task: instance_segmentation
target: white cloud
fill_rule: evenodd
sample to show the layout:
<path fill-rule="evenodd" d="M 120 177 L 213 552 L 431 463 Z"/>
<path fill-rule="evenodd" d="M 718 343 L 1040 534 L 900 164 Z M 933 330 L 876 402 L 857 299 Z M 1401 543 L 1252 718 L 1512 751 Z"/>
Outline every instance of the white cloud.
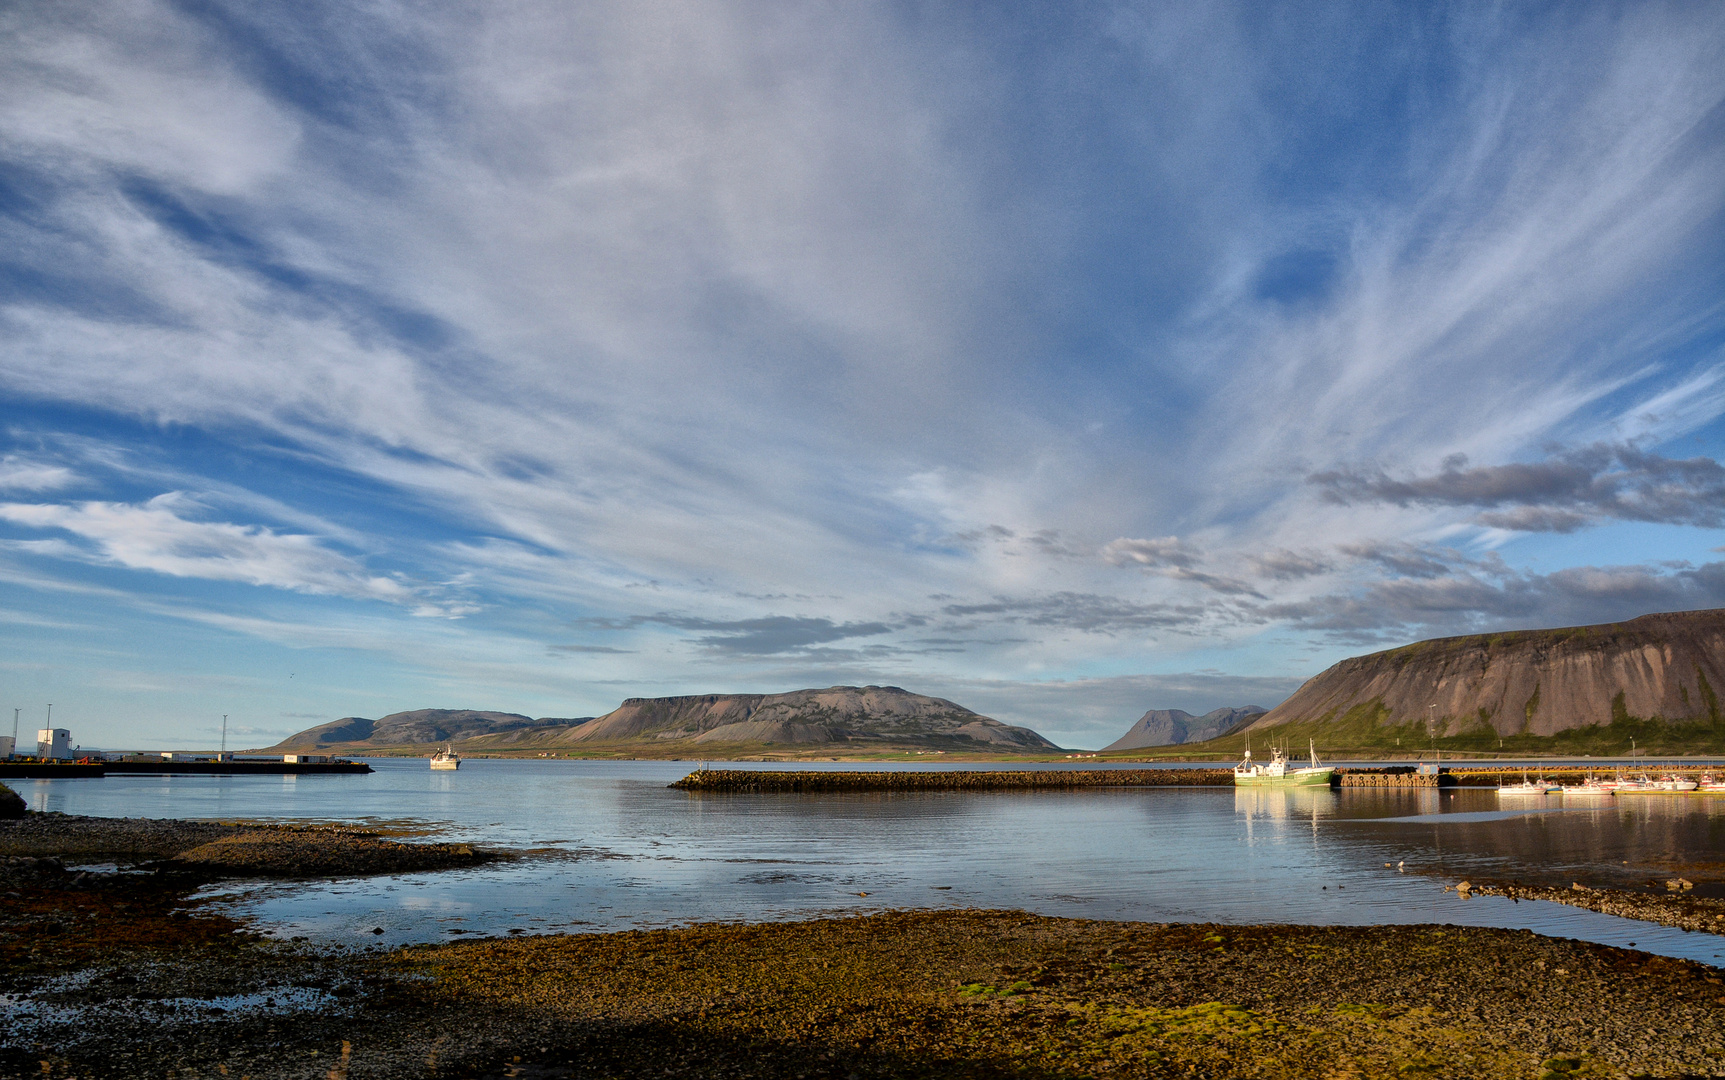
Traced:
<path fill-rule="evenodd" d="M 0 504 L 0 519 L 33 528 L 63 530 L 87 542 L 90 560 L 180 577 L 236 582 L 308 593 L 377 600 L 406 605 L 431 613 L 439 609 L 423 601 L 416 589 L 396 578 L 368 573 L 359 562 L 324 547 L 318 538 L 302 534 L 280 533 L 265 526 L 191 520 L 184 514 L 203 510 L 194 499 L 175 491 L 138 504 L 93 501 L 71 504 Z"/>
<path fill-rule="evenodd" d="M 57 490 L 74 485 L 80 479 L 74 471 L 60 464 L 35 461 L 17 455 L 9 454 L 0 457 L 0 491 L 18 491 L 33 492 Z"/>

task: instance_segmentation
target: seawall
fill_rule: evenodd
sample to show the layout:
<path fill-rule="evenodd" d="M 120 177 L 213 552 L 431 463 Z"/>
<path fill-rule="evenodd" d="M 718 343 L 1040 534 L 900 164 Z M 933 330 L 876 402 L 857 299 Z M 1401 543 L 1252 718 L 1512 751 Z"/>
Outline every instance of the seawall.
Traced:
<path fill-rule="evenodd" d="M 698 770 L 669 786 L 692 792 L 805 793 L 829 792 L 1054 790 L 1096 788 L 1232 785 L 1232 769 L 1147 769 L 1143 770 L 1046 770 L 909 772 Z"/>

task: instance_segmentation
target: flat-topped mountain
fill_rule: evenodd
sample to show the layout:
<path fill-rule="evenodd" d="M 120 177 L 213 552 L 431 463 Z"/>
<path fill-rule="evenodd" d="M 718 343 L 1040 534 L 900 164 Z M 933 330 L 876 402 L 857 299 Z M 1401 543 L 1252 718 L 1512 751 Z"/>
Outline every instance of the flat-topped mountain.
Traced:
<path fill-rule="evenodd" d="M 420 710 L 392 714 L 378 720 L 350 717 L 294 734 L 270 749 L 279 751 L 312 748 L 352 753 L 447 743 L 473 751 L 587 749 L 703 754 L 746 752 L 775 747 L 840 752 L 905 749 L 1006 753 L 1054 751 L 1060 748 L 1028 728 L 1007 725 L 943 699 L 914 694 L 897 687 L 840 687 L 775 694 L 704 695 L 626 699 L 616 710 L 598 718 L 529 718 L 521 714 L 467 710 Z"/>
<path fill-rule="evenodd" d="M 454 742 L 481 736 L 584 723 L 584 719 L 563 720 L 552 718 L 534 719 L 521 714 L 463 709 L 422 709 L 393 713 L 376 720 L 359 717 L 347 717 L 297 733 L 269 749 L 288 750 L 298 747 L 324 747 L 360 744 L 380 747 Z"/>
<path fill-rule="evenodd" d="M 943 743 L 960 748 L 999 750 L 1053 750 L 1059 748 L 1029 728 L 1010 726 L 943 699 L 914 694 L 897 687 L 841 686 L 776 694 L 706 695 L 627 699 L 617 710 L 557 736 L 559 745 L 641 740 L 686 740 L 693 745 L 738 743 L 809 744 Z"/>
<path fill-rule="evenodd" d="M 1147 712 L 1119 739 L 1105 747 L 1102 752 L 1117 751 L 1206 741 L 1229 733 L 1266 712 L 1261 706 L 1217 708 L 1199 717 L 1180 710 L 1153 709 Z"/>
<path fill-rule="evenodd" d="M 1706 720 L 1721 724 L 1719 690 L 1725 687 L 1725 609 L 1647 615 L 1622 623 L 1433 639 L 1340 662 L 1304 684 L 1296 693 L 1252 724 L 1252 731 L 1297 723 L 1341 729 L 1363 737 L 1378 729 L 1403 728 L 1423 736 L 1429 726 L 1437 736 L 1483 733 L 1545 736 L 1576 728 L 1638 719 L 1671 722 Z"/>

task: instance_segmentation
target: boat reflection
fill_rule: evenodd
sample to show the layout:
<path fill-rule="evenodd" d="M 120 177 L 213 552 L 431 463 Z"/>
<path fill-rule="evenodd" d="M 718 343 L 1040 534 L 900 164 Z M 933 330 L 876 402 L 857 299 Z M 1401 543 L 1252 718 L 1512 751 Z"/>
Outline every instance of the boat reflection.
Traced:
<path fill-rule="evenodd" d="M 1243 815 L 1250 821 L 1255 819 L 1284 820 L 1333 816 L 1337 802 L 1337 792 L 1326 786 L 1311 787 L 1236 787 L 1234 794 L 1235 813 Z"/>

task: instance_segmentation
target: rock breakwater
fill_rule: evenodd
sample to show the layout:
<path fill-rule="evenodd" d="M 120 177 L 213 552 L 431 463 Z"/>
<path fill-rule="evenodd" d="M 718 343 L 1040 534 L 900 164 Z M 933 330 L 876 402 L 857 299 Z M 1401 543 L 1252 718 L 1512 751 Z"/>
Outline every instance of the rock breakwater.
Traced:
<path fill-rule="evenodd" d="M 1232 785 L 1233 778 L 1231 769 L 1125 769 L 1119 770 L 1031 770 L 910 772 L 699 770 L 669 785 L 673 788 L 697 792 L 796 793 L 1060 790 L 1098 788 Z"/>
<path fill-rule="evenodd" d="M 1434 788 L 1456 784 L 1455 778 L 1448 774 L 1421 774 L 1410 768 L 1395 767 L 1386 769 L 1339 770 L 1338 787 L 1401 788 Z"/>

